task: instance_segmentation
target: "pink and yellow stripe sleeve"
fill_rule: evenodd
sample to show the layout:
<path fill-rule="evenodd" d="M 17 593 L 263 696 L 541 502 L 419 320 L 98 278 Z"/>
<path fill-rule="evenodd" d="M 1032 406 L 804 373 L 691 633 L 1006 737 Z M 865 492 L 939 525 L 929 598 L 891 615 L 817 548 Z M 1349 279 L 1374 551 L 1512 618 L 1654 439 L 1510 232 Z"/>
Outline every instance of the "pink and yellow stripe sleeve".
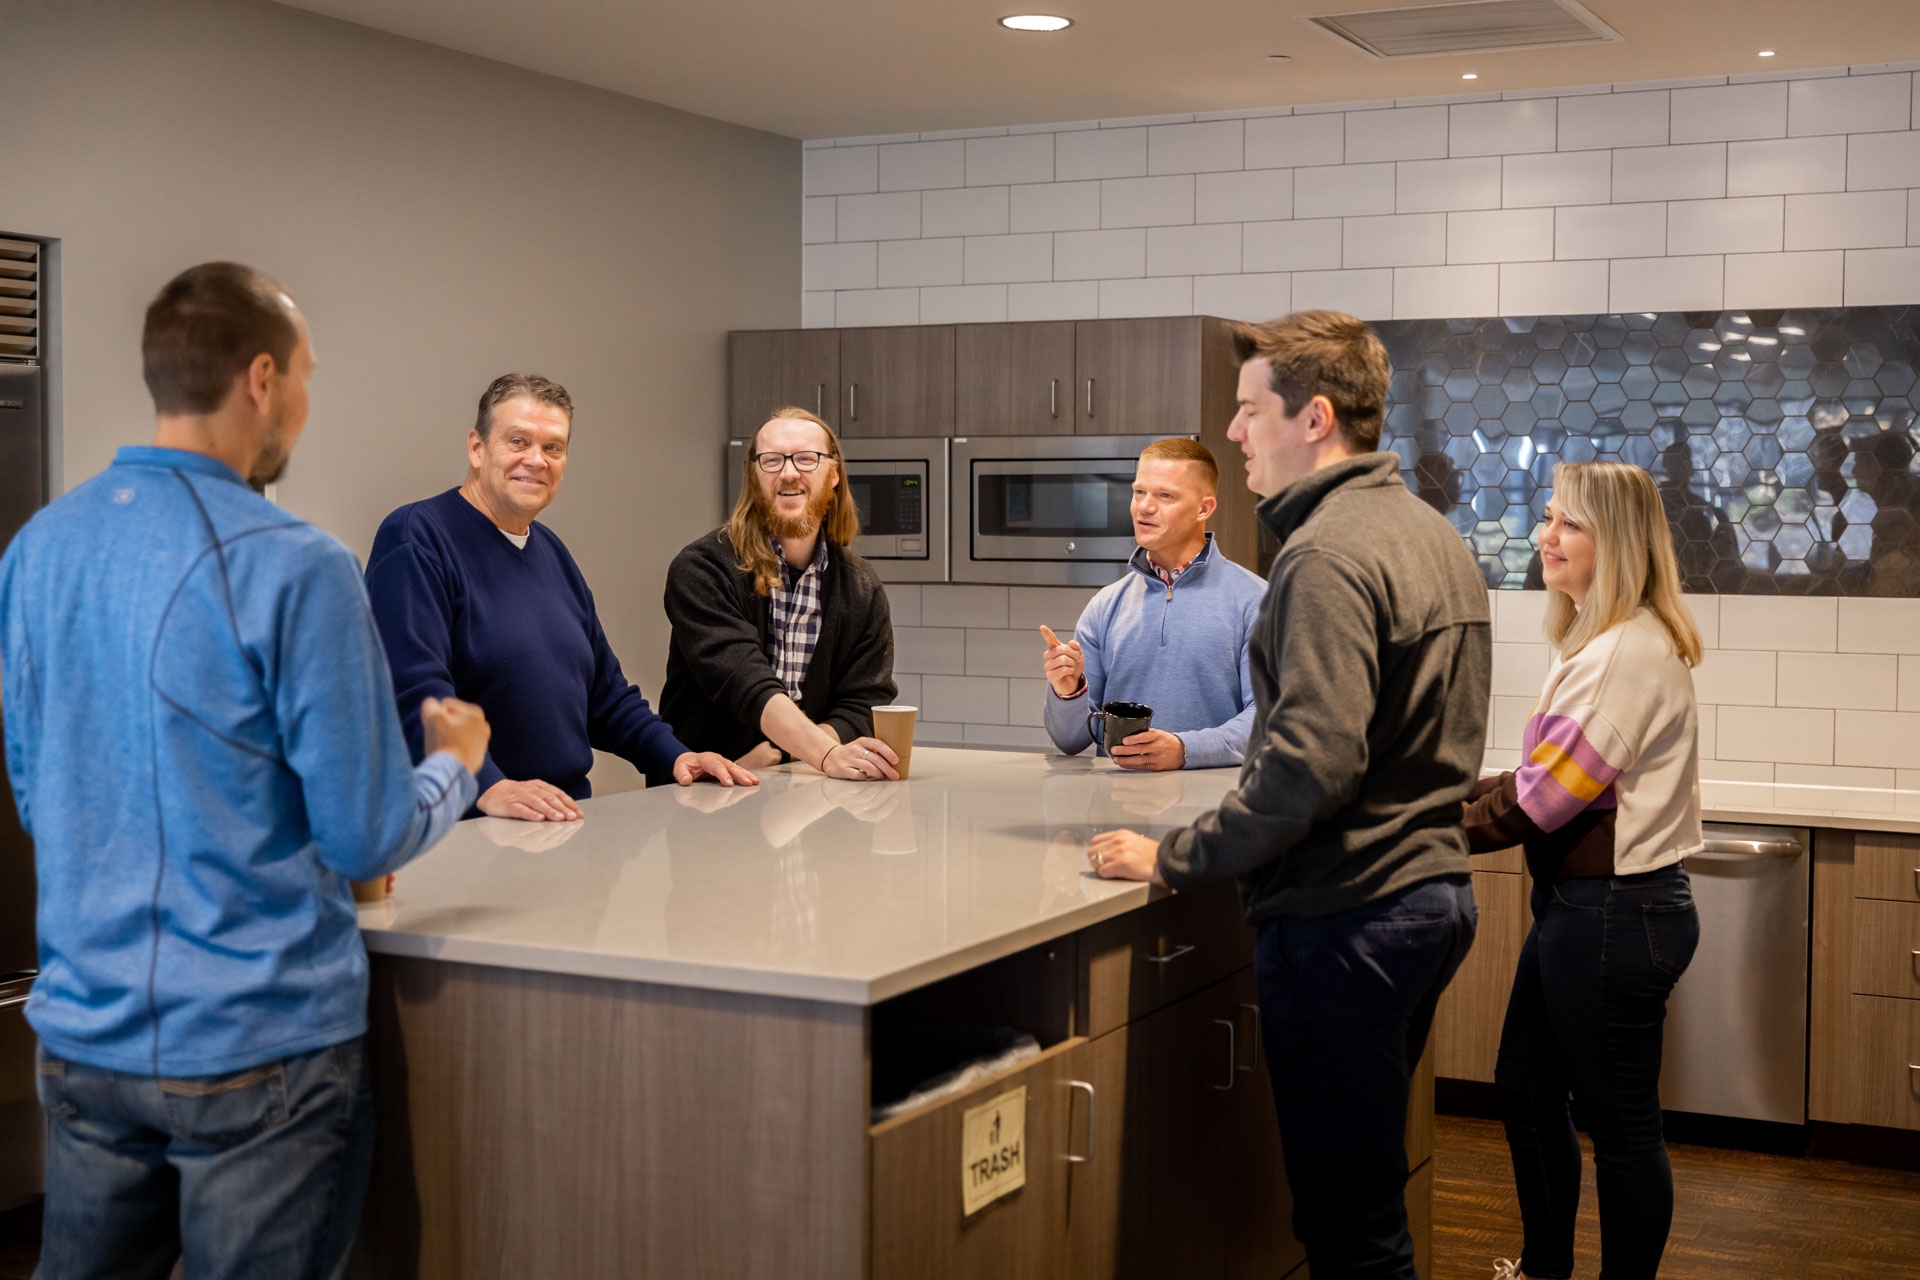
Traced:
<path fill-rule="evenodd" d="M 1535 714 L 1528 722 L 1525 738 L 1529 756 L 1514 776 L 1519 805 L 1542 831 L 1549 832 L 1559 829 L 1589 808 L 1614 808 L 1617 802 L 1611 785 L 1620 773 L 1587 738 L 1579 722 L 1571 717 Z"/>

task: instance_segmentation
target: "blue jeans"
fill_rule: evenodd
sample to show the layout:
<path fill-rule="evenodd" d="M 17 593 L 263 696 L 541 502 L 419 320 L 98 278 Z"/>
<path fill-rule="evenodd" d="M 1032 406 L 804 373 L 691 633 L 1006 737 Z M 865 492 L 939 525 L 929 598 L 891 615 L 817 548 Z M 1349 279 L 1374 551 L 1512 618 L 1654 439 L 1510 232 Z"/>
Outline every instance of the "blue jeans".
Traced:
<path fill-rule="evenodd" d="M 1575 1224 L 1583 1170 L 1573 1114 L 1577 1111 L 1594 1143 L 1602 1255 L 1601 1280 L 1636 1280 L 1655 1277 L 1671 1225 L 1673 1186 L 1658 1095 L 1667 996 L 1693 957 L 1700 926 L 1685 868 L 1679 864 L 1631 876 L 1576 878 L 1533 888 L 1533 923 L 1520 957 L 1498 1053 L 1496 1076 L 1523 1222 L 1525 1275 L 1546 1280 L 1573 1276 Z"/>
<path fill-rule="evenodd" d="M 1354 910 L 1318 917 L 1282 917 L 1261 926 L 1256 945 L 1256 969 L 1263 1031 L 1289 1180 L 1294 1198 L 1293 1230 L 1307 1250 L 1313 1280 L 1417 1279 L 1403 1196 L 1408 1175 L 1404 1136 L 1411 1078 L 1425 1047 L 1438 999 L 1470 948 L 1478 918 L 1468 876 L 1458 874 L 1425 881 Z"/>
<path fill-rule="evenodd" d="M 59 1059 L 41 1050 L 37 1085 L 49 1125 L 42 1255 L 35 1280 L 164 1280 L 180 1257 L 191 1280 L 324 1280 L 344 1274 L 370 1175 L 374 1118 L 365 1039 L 356 1040 L 223 1076 L 173 1079 L 123 1073 Z"/>

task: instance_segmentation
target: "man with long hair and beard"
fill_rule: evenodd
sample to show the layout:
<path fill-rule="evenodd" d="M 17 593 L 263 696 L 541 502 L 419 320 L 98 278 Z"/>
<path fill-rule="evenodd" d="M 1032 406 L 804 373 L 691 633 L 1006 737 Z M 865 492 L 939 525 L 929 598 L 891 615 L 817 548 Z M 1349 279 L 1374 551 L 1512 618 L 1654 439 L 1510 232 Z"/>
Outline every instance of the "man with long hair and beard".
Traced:
<path fill-rule="evenodd" d="M 680 739 L 695 750 L 717 752 L 753 769 L 795 758 L 835 778 L 878 780 L 897 778 L 895 753 L 872 735 L 871 708 L 893 700 L 892 632 L 887 598 L 876 573 L 849 545 L 858 532 L 858 514 L 846 488 L 837 436 L 823 419 L 797 407 L 782 407 L 759 428 L 748 451 L 741 493 L 726 524 L 682 549 L 668 572 L 664 604 L 673 629 L 660 709 Z"/>

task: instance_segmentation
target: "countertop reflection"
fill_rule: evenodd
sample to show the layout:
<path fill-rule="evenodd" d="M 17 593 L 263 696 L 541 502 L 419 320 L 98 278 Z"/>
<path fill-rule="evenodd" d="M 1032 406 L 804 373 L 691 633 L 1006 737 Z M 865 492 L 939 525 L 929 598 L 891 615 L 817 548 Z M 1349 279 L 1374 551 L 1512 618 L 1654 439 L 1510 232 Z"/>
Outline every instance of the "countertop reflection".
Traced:
<path fill-rule="evenodd" d="M 1192 821 L 1232 788 L 1236 769 L 1134 774 L 1090 758 L 922 747 L 914 751 L 911 781 L 875 784 L 830 780 L 800 766 L 767 771 L 759 788 L 663 787 L 588 800 L 578 823 L 529 824 L 486 818 L 460 823 L 441 845 L 399 873 L 394 897 L 359 910 L 367 947 L 379 953 L 855 1004 L 873 1003 L 1123 912 L 1149 901 L 1147 886 L 1098 880 L 1086 871 L 1085 846 L 1095 831 L 1124 826 L 1156 835 Z"/>

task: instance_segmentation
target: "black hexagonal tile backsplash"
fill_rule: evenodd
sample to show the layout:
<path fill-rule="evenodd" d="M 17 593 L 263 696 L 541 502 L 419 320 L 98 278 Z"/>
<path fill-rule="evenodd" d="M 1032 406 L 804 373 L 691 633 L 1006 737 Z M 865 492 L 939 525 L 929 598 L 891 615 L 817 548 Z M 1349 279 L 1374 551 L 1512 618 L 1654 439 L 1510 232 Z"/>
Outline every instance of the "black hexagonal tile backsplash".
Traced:
<path fill-rule="evenodd" d="M 1687 591 L 1920 597 L 1920 430 L 1914 407 L 1920 350 L 1920 307 L 1894 307 L 1379 322 L 1394 367 L 1382 447 L 1400 453 L 1407 484 L 1459 528 L 1492 587 L 1538 586 L 1532 539 L 1549 495 L 1556 461 L 1620 460 L 1648 469 L 1663 495 Z"/>

